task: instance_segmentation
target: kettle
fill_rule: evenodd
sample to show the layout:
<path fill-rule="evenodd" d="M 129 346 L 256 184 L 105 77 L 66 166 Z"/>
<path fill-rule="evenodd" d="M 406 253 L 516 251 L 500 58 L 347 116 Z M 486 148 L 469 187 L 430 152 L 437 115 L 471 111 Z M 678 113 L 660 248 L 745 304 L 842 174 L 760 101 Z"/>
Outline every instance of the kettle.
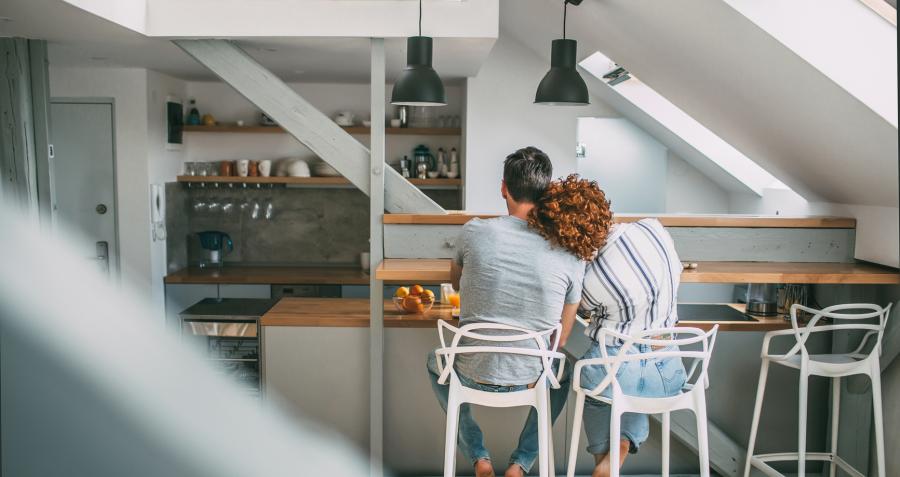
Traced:
<path fill-rule="evenodd" d="M 428 147 L 424 145 L 418 145 L 413 151 L 413 163 L 418 177 L 422 179 L 427 178 L 426 173 L 429 171 L 436 171 L 437 169 L 434 156 L 431 153 Z"/>
<path fill-rule="evenodd" d="M 212 266 L 216 266 L 221 267 L 225 256 L 233 251 L 233 242 L 230 236 L 224 232 L 216 231 L 202 231 L 197 234 L 200 240 L 201 246 L 203 249 L 203 255 L 200 262 L 200 267 L 204 268 Z"/>

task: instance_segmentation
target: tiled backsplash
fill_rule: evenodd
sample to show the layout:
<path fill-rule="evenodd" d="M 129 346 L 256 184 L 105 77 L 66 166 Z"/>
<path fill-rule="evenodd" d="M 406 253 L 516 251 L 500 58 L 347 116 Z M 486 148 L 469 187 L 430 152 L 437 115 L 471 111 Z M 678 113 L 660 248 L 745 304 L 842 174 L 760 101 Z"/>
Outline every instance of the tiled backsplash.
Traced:
<path fill-rule="evenodd" d="M 229 234 L 234 242 L 234 251 L 225 257 L 225 261 L 250 264 L 305 265 L 358 265 L 360 253 L 368 250 L 369 226 L 368 212 L 369 198 L 355 188 L 286 188 L 279 186 L 257 189 L 254 184 L 247 187 L 237 184 L 230 188 L 226 185 L 215 188 L 208 184 L 204 188 L 196 184 L 189 188 L 184 184 L 169 182 L 166 186 L 167 247 L 168 269 L 172 271 L 198 263 L 202 252 L 196 232 L 214 230 Z M 445 208 L 458 210 L 458 190 L 431 190 L 425 192 Z M 265 207 L 270 201 L 273 207 L 272 219 L 264 219 Z M 251 218 L 251 212 L 257 202 L 260 208 L 258 219 Z M 210 211 L 208 204 L 214 199 L 219 205 L 216 211 Z M 231 212 L 223 212 L 223 205 L 231 202 Z"/>

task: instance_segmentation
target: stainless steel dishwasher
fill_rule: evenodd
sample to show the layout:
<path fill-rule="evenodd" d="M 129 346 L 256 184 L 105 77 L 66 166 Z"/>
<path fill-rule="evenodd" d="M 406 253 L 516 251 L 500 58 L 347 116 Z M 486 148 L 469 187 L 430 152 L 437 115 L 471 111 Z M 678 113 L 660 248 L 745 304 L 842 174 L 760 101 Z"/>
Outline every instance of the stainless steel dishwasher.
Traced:
<path fill-rule="evenodd" d="M 249 394 L 256 397 L 260 396 L 260 371 L 259 320 L 274 304 L 277 300 L 261 299 L 223 298 L 225 299 L 207 298 L 180 312 L 182 339 L 197 347 L 207 358 L 215 364 L 215 368 L 232 379 Z"/>

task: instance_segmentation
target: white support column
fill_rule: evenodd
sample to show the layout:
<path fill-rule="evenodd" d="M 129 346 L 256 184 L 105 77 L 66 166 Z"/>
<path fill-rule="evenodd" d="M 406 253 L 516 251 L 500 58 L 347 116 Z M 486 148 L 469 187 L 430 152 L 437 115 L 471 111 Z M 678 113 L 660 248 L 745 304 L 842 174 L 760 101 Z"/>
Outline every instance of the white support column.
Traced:
<path fill-rule="evenodd" d="M 222 79 L 273 119 L 290 134 L 335 168 L 365 194 L 370 194 L 369 167 L 370 154 L 367 148 L 300 96 L 291 88 L 234 44 L 226 40 L 205 39 L 201 40 L 174 40 L 175 44 Z M 385 168 L 383 174 L 385 187 L 384 202 L 386 210 L 393 213 L 419 213 L 442 214 L 447 212 L 392 168 Z M 374 127 L 376 115 L 374 108 L 371 113 Z M 385 110 L 382 102 L 379 111 Z"/>
<path fill-rule="evenodd" d="M 384 329 L 383 282 L 375 278 L 374 270 L 381 264 L 384 255 L 383 240 L 383 218 L 385 207 L 385 82 L 385 51 L 383 38 L 372 38 L 371 43 L 371 137 L 369 181 L 370 185 L 370 365 L 370 439 L 371 477 L 380 477 L 384 474 L 382 462 L 383 454 L 383 403 Z"/>

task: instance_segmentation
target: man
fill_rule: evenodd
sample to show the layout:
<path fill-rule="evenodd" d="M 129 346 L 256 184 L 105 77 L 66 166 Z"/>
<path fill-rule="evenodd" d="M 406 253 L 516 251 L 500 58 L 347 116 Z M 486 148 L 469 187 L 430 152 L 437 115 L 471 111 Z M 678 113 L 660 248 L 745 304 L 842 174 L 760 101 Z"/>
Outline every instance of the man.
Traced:
<path fill-rule="evenodd" d="M 564 344 L 572 328 L 580 299 L 585 263 L 564 249 L 553 245 L 528 226 L 528 215 L 551 182 L 552 165 L 547 155 L 532 146 L 511 153 L 505 160 L 501 193 L 507 205 L 509 215 L 485 220 L 474 219 L 466 224 L 457 243 L 457 253 L 452 265 L 453 280 L 462 297 L 460 324 L 481 323 L 505 324 L 533 330 L 549 330 L 562 320 L 563 328 L 559 343 Z M 536 381 L 542 370 L 541 361 L 532 357 L 486 353 L 457 355 L 455 359 L 457 373 L 464 386 L 492 392 L 508 392 L 526 389 Z M 459 447 L 473 463 L 477 477 L 490 477 L 494 475 L 489 453 L 485 447 L 481 430 L 473 418 L 468 403 L 460 409 Z M 521 433 L 517 448 L 510 458 L 505 477 L 520 477 L 529 471 L 538 456 L 537 415 L 532 408 Z M 437 383 L 438 375 L 434 353 L 430 353 L 428 360 L 429 375 L 441 406 L 446 410 L 448 387 Z M 567 372 L 560 389 L 551 391 L 551 411 L 554 421 L 561 411 L 568 393 Z M 509 346 L 530 346 L 523 342 L 512 342 Z M 491 342 L 494 347 L 503 344 Z"/>

